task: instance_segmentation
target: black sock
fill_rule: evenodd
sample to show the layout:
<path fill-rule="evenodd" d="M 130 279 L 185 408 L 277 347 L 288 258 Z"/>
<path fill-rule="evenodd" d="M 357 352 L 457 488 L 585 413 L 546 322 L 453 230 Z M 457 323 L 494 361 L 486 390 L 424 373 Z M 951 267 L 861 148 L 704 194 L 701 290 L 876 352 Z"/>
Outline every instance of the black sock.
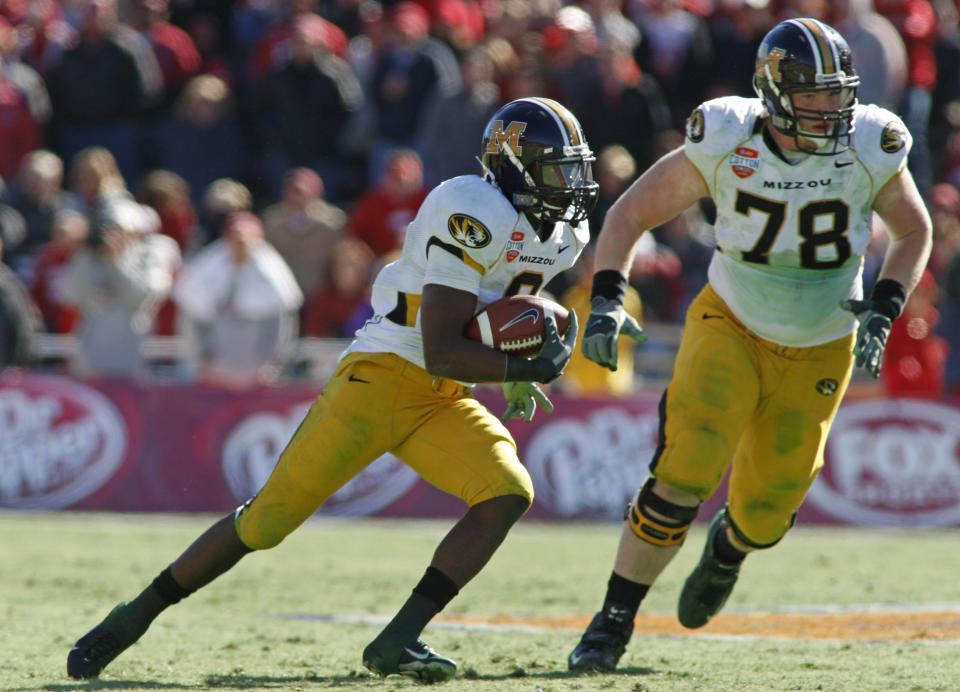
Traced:
<path fill-rule="evenodd" d="M 168 567 L 159 574 L 153 581 L 151 586 L 155 589 L 160 598 L 168 605 L 172 605 L 178 602 L 192 593 L 192 591 L 185 589 L 176 582 L 172 575 L 170 567 Z"/>
<path fill-rule="evenodd" d="M 432 567 L 428 567 L 424 575 L 400 610 L 368 647 L 373 649 L 381 656 L 389 655 L 391 659 L 385 663 L 392 666 L 404 647 L 416 640 L 429 622 L 458 592 L 458 587 L 446 574 Z"/>
<path fill-rule="evenodd" d="M 459 589 L 455 582 L 442 572 L 429 565 L 420 581 L 413 589 L 413 594 L 419 594 L 437 603 L 439 613 L 459 592 Z"/>
<path fill-rule="evenodd" d="M 747 554 L 746 552 L 742 551 L 732 544 L 728 538 L 726 528 L 716 533 L 713 540 L 713 551 L 718 560 L 726 564 L 733 565 L 737 565 L 743 562 Z"/>
<path fill-rule="evenodd" d="M 104 624 L 122 638 L 133 641 L 140 637 L 159 614 L 170 605 L 178 602 L 192 592 L 181 587 L 173 578 L 168 567 L 155 578 L 151 584 L 132 600 L 122 605 L 108 616 Z"/>
<path fill-rule="evenodd" d="M 612 572 L 608 584 L 603 610 L 606 611 L 608 607 L 613 606 L 622 610 L 629 610 L 632 619 L 635 615 L 650 586 L 631 581 Z"/>

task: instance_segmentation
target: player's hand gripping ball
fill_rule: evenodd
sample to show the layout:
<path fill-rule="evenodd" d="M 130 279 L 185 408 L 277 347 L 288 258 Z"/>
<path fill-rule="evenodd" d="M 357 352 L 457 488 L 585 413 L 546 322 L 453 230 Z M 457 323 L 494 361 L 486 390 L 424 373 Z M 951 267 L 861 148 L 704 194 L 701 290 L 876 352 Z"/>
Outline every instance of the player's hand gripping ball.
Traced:
<path fill-rule="evenodd" d="M 558 333 L 562 337 L 567 331 L 570 321 L 567 309 L 555 302 L 541 296 L 525 295 L 515 295 L 502 298 L 492 302 L 478 312 L 467 326 L 465 332 L 466 337 L 483 343 L 502 352 L 523 357 L 533 357 L 539 353 L 545 337 L 545 314 L 552 313 L 556 321 Z"/>

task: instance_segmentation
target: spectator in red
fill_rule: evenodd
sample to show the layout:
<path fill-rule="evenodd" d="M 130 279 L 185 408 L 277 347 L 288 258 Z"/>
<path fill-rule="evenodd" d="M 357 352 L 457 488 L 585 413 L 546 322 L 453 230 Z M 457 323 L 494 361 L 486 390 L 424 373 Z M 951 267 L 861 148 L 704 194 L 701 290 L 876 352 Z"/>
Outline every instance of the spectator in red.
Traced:
<path fill-rule="evenodd" d="M 484 37 L 485 23 L 483 3 L 476 0 L 420 0 L 432 18 L 432 34 L 453 48 L 459 56 L 474 47 Z"/>
<path fill-rule="evenodd" d="M 76 30 L 65 20 L 60 3 L 53 0 L 6 0 L 0 4 L 0 15 L 16 28 L 17 36 L 17 53 L 22 60 L 44 75 L 57 63 L 65 50 L 76 38 Z"/>
<path fill-rule="evenodd" d="M 55 216 L 51 225 L 51 240 L 40 248 L 37 255 L 30 291 L 42 315 L 46 331 L 57 334 L 68 334 L 73 332 L 78 320 L 78 309 L 66 300 L 64 280 L 65 271 L 75 253 L 85 245 L 89 232 L 89 224 L 85 216 L 79 212 L 71 210 L 63 210 Z"/>
<path fill-rule="evenodd" d="M 922 195 L 927 198 L 932 189 L 933 177 L 930 144 L 928 137 L 934 91 L 938 80 L 936 59 L 934 49 L 938 36 L 937 17 L 930 0 L 874 0 L 876 11 L 890 20 L 902 37 L 907 51 L 908 67 L 907 86 L 898 112 L 914 139 L 908 162 L 911 172 Z"/>
<path fill-rule="evenodd" d="M 894 321 L 884 353 L 884 361 L 881 373 L 881 380 L 887 396 L 921 396 L 938 397 L 944 393 L 944 370 L 948 347 L 946 341 L 933 333 L 941 315 L 936 307 L 939 288 L 931 272 L 926 270 L 920 282 L 906 304 L 900 319 Z"/>
<path fill-rule="evenodd" d="M 154 209 L 160 217 L 159 232 L 173 238 L 177 243 L 182 253 L 188 253 L 196 249 L 199 243 L 197 213 L 191 201 L 187 182 L 180 176 L 171 171 L 158 169 L 147 174 L 138 184 L 137 197 L 138 201 Z"/>
<path fill-rule="evenodd" d="M 309 297 L 305 309 L 302 331 L 305 336 L 325 338 L 346 338 L 354 336 L 347 326 L 353 316 L 369 299 L 369 288 L 375 261 L 374 254 L 366 243 L 356 238 L 344 238 L 335 244 L 331 251 L 327 269 L 328 280 Z"/>
<path fill-rule="evenodd" d="M 200 70 L 201 62 L 200 55 L 190 35 L 181 28 L 170 23 L 170 0 L 134 0 L 131 25 L 141 33 L 149 42 L 152 48 L 162 75 L 164 96 L 161 104 L 167 106 L 171 104 L 185 83 Z"/>
<path fill-rule="evenodd" d="M 43 80 L 33 68 L 25 64 L 0 58 L 0 177 L 7 181 L 14 176 L 23 158 L 30 152 L 43 144 L 43 129 L 50 119 L 51 111 L 49 96 Z M 5 56 L 11 52 L 16 42 L 16 35 L 13 28 L 7 21 L 0 18 L 0 52 Z"/>
<path fill-rule="evenodd" d="M 407 224 L 413 219 L 430 189 L 424 185 L 423 165 L 419 155 L 411 149 L 399 148 L 389 152 L 385 172 L 377 185 L 358 198 L 351 207 L 348 218 L 348 233 L 368 244 L 377 257 L 402 247 Z"/>
<path fill-rule="evenodd" d="M 322 45 L 331 53 L 342 59 L 347 58 L 348 38 L 345 32 L 337 26 L 316 14 L 317 0 L 287 0 L 283 3 L 287 6 L 288 14 L 270 25 L 265 34 L 254 47 L 248 68 L 248 77 L 255 82 L 264 78 L 269 71 L 282 65 L 290 59 L 293 49 L 291 42 L 298 16 L 303 13 L 309 13 L 316 17 Z"/>

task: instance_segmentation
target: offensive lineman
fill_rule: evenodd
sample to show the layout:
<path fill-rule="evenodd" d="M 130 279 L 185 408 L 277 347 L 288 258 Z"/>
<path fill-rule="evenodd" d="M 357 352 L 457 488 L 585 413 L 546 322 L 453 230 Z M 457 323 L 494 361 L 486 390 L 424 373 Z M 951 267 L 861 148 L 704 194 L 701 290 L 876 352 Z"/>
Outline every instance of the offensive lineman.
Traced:
<path fill-rule="evenodd" d="M 641 326 L 621 308 L 633 248 L 643 231 L 659 226 L 707 195 L 715 201 L 717 247 L 708 270 L 708 284 L 690 306 L 672 377 L 660 404 L 660 438 L 647 481 L 629 506 L 605 600 L 567 661 L 571 670 L 613 671 L 629 642 L 640 601 L 679 548 L 700 504 L 715 492 L 728 466 L 732 467 L 726 506 L 712 520 L 701 559 L 682 587 L 678 605 L 678 620 L 687 628 L 702 627 L 726 602 L 747 552 L 774 546 L 793 524 L 796 511 L 822 465 L 825 440 L 856 363 L 876 378 L 889 329 L 921 275 L 931 250 L 931 221 L 905 163 L 912 140 L 899 118 L 884 109 L 856 103 L 857 83 L 847 43 L 834 29 L 814 19 L 799 18 L 781 22 L 766 35 L 758 51 L 753 86 L 759 98 L 722 97 L 700 105 L 687 120 L 685 144 L 661 158 L 622 195 L 605 218 L 597 246 L 591 310 L 581 348 L 587 359 L 616 370 L 618 334 L 642 338 Z M 879 277 L 868 299 L 862 297 L 862 267 L 875 211 L 891 236 Z"/>
<path fill-rule="evenodd" d="M 463 337 L 464 327 L 481 307 L 505 295 L 536 293 L 558 273 L 571 267 L 589 240 L 587 217 L 596 203 L 598 186 L 592 179 L 592 155 L 578 121 L 564 106 L 546 98 L 524 98 L 507 103 L 490 120 L 483 135 L 481 155 L 484 175 L 458 176 L 431 191 L 407 230 L 401 258 L 381 270 L 372 289 L 374 314 L 341 357 L 338 367 L 286 447 L 265 486 L 255 497 L 208 529 L 134 600 L 122 603 L 74 645 L 67 659 L 68 674 L 75 678 L 95 678 L 106 665 L 140 637 L 160 612 L 225 572 L 250 551 L 275 547 L 350 479 L 384 453 L 391 452 L 435 486 L 462 499 L 470 508 L 439 544 L 426 572 L 396 616 L 363 651 L 363 664 L 378 675 L 402 674 L 428 683 L 453 678 L 457 665 L 418 639 L 425 625 L 480 571 L 533 499 L 533 486 L 508 429 L 470 394 L 472 382 L 502 382 L 508 407 L 503 417 L 531 419 L 538 401 L 549 413 L 553 406 L 534 383 L 552 381 L 561 374 L 575 346 L 578 321 L 571 310 L 568 332 L 561 341 L 553 317 L 546 317 L 547 338 L 537 358 L 510 356 Z"/>

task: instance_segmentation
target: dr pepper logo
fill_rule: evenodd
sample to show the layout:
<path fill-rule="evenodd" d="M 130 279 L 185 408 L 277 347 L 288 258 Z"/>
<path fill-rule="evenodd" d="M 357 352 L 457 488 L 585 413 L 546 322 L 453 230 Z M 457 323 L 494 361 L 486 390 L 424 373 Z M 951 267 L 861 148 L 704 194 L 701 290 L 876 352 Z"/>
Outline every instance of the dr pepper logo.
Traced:
<path fill-rule="evenodd" d="M 287 442 L 292 436 L 309 408 L 311 402 L 305 402 L 282 411 L 263 411 L 238 415 L 223 444 L 221 460 L 224 477 L 237 502 L 243 502 L 258 492 L 270 475 Z M 328 499 L 319 510 L 319 514 L 330 516 L 353 516 L 372 515 L 390 505 L 408 492 L 419 479 L 418 474 L 391 454 L 385 454 L 369 465 Z"/>
<path fill-rule="evenodd" d="M 733 171 L 739 178 L 747 178 L 759 169 L 759 153 L 755 150 L 744 147 L 738 147 L 730 156 L 730 163 Z"/>
<path fill-rule="evenodd" d="M 98 490 L 114 476 L 126 456 L 128 439 L 124 418 L 112 402 L 98 391 L 70 378 L 15 374 L 0 378 L 0 507 L 20 509 L 58 509 L 76 504 Z"/>
<path fill-rule="evenodd" d="M 809 492 L 807 501 L 820 512 L 850 523 L 870 525 L 912 527 L 960 526 L 960 409 L 931 401 L 906 399 L 855 402 L 841 406 L 827 442 L 825 467 Z"/>

